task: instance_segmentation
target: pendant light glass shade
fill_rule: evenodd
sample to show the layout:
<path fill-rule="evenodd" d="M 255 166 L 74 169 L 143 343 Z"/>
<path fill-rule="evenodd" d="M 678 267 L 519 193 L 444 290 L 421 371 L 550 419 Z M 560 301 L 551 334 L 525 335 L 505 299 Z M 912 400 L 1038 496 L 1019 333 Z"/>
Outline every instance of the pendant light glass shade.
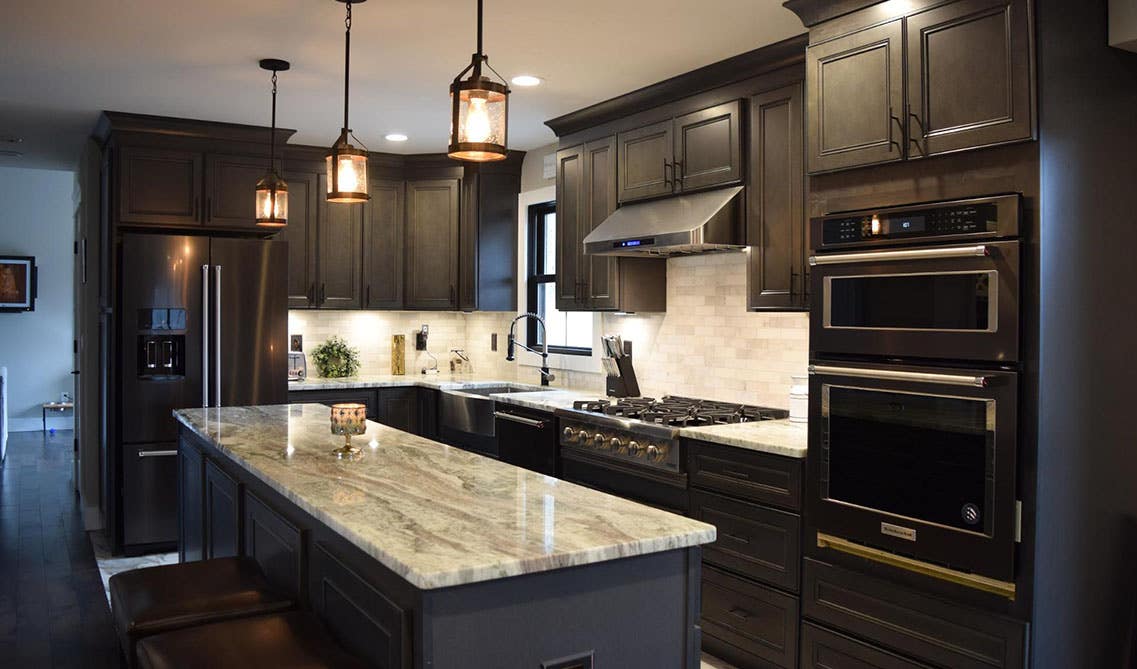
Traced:
<path fill-rule="evenodd" d="M 508 99 L 510 91 L 503 78 L 490 67 L 482 48 L 482 29 L 483 21 L 482 0 L 477 1 L 477 51 L 472 57 L 470 65 L 457 75 L 450 86 L 451 115 L 450 136 L 448 151 L 449 158 L 473 162 L 485 162 L 505 159 L 507 154 Z M 496 81 L 483 74 L 483 65 L 500 80 Z M 470 77 L 462 79 L 468 72 Z"/>
<path fill-rule="evenodd" d="M 367 151 L 353 146 L 350 140 L 353 136 L 348 121 L 349 99 L 350 52 L 350 34 L 352 18 L 352 4 L 358 4 L 365 0 L 336 0 L 346 3 L 345 35 L 344 106 L 344 122 L 340 135 L 326 158 L 327 176 L 327 201 L 338 203 L 363 203 L 370 199 L 368 191 L 368 164 Z"/>
<path fill-rule="evenodd" d="M 255 189 L 255 222 L 258 227 L 279 229 L 287 226 L 288 208 L 288 191 L 286 183 L 276 170 L 275 161 L 277 72 L 289 70 L 290 64 L 286 61 L 275 59 L 264 59 L 259 62 L 261 68 L 272 72 L 272 121 L 270 141 L 270 159 L 268 172 L 257 183 Z"/>

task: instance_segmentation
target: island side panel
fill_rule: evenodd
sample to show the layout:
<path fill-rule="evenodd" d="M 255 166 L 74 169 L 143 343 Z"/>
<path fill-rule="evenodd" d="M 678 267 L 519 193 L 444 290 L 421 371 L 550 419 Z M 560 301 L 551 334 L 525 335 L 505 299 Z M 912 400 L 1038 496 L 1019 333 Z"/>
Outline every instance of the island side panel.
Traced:
<path fill-rule="evenodd" d="M 423 666 L 439 669 L 498 669 L 505 667 L 541 669 L 563 666 L 556 661 L 573 659 L 563 667 L 619 667 L 623 669 L 698 669 L 701 634 L 699 626 L 701 550 L 696 547 L 597 563 L 553 571 L 424 592 L 422 642 Z"/>

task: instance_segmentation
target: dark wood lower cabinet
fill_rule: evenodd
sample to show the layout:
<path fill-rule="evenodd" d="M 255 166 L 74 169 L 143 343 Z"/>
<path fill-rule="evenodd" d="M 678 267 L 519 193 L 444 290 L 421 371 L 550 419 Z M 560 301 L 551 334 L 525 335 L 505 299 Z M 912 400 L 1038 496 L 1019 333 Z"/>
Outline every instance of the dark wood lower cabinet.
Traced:
<path fill-rule="evenodd" d="M 305 591 L 300 579 L 304 571 L 303 533 L 298 527 L 273 509 L 253 493 L 246 490 L 244 497 L 244 554 L 255 559 L 268 580 L 271 584 L 295 597 Z"/>
<path fill-rule="evenodd" d="M 708 566 L 704 560 L 702 583 L 702 621 L 704 650 L 739 667 L 761 667 L 772 666 L 792 669 L 797 666 L 799 602 L 796 597 L 754 583 Z"/>
<path fill-rule="evenodd" d="M 704 547 L 704 562 L 732 570 L 753 579 L 793 592 L 798 591 L 800 558 L 801 520 L 798 515 L 743 502 L 696 490 L 691 493 L 692 516 L 717 527 L 717 538 L 715 542 Z"/>
<path fill-rule="evenodd" d="M 241 525 L 239 485 L 235 479 L 216 466 L 213 462 L 207 461 L 205 465 L 205 490 L 204 505 L 205 527 L 205 559 L 236 556 L 240 554 L 240 538 L 239 529 Z"/>
<path fill-rule="evenodd" d="M 439 440 L 438 411 L 439 391 L 431 388 L 419 388 L 418 398 L 419 408 L 420 436 L 433 440 Z"/>
<path fill-rule="evenodd" d="M 288 402 L 293 403 L 317 403 L 329 406 L 339 403 L 364 403 L 367 407 L 367 419 L 378 421 L 380 415 L 375 389 L 363 389 L 361 390 L 290 390 L 288 394 Z"/>
<path fill-rule="evenodd" d="M 178 461 L 179 479 L 179 560 L 183 562 L 200 560 L 204 558 L 204 519 L 203 515 L 204 503 L 204 461 L 200 450 L 187 442 L 183 442 L 179 448 Z"/>
<path fill-rule="evenodd" d="M 419 387 L 394 387 L 392 388 L 379 388 L 377 394 L 377 416 L 376 421 L 385 425 L 414 434 L 420 434 L 420 426 Z"/>
<path fill-rule="evenodd" d="M 801 669 L 931 669 L 931 667 L 873 647 L 847 636 L 833 632 L 805 621 L 801 630 Z"/>

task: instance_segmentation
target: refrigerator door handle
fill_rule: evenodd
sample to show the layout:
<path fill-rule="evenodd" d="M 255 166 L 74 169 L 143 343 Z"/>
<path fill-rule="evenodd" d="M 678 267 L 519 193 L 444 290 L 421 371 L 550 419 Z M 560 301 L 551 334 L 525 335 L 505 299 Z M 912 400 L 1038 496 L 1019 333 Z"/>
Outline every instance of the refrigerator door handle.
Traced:
<path fill-rule="evenodd" d="M 222 335 L 221 325 L 222 301 L 222 265 L 215 265 L 215 299 L 214 308 L 215 352 L 214 356 L 215 368 L 214 380 L 215 392 L 215 406 L 222 407 L 221 349 Z"/>
<path fill-rule="evenodd" d="M 202 368 L 201 382 L 202 386 L 202 408 L 209 408 L 209 341 L 210 337 L 209 322 L 210 293 L 209 288 L 209 265 L 202 265 Z"/>

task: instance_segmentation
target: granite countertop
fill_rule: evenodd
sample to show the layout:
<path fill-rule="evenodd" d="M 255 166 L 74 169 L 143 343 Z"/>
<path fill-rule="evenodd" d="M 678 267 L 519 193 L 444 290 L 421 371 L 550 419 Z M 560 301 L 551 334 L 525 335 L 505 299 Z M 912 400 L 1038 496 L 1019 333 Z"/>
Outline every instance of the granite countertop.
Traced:
<path fill-rule="evenodd" d="M 366 435 L 354 438 L 365 454 L 361 461 L 340 461 L 329 454 L 343 439 L 330 433 L 328 408 L 315 404 L 176 410 L 177 420 L 261 480 L 415 586 L 422 589 L 442 588 L 688 547 L 715 541 L 713 526 L 549 477 L 368 421 Z"/>
<path fill-rule="evenodd" d="M 684 437 L 795 458 L 805 458 L 808 444 L 808 424 L 795 422 L 786 419 L 685 428 L 681 428 L 680 435 Z"/>

